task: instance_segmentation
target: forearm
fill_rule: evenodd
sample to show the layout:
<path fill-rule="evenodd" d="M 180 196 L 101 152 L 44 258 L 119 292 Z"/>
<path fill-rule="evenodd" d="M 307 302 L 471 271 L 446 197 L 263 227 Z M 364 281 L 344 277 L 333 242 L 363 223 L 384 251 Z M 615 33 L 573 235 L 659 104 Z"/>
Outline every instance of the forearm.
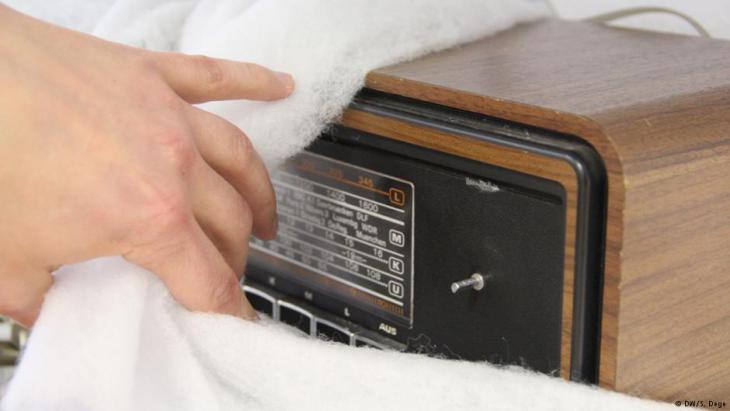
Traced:
<path fill-rule="evenodd" d="M 19 12 L 1 3 L 0 4 L 0 53 L 3 53 L 2 60 L 7 59 L 7 52 L 12 51 L 22 50 L 28 37 L 31 32 L 38 29 L 43 23 Z"/>
<path fill-rule="evenodd" d="M 0 41 L 4 40 L 7 35 L 12 33 L 17 30 L 17 26 L 20 21 L 29 19 L 29 17 L 19 12 L 0 2 Z"/>
<path fill-rule="evenodd" d="M 4 44 L 8 39 L 9 36 L 12 31 L 12 27 L 13 17 L 18 14 L 12 9 L 0 2 L 0 45 Z"/>

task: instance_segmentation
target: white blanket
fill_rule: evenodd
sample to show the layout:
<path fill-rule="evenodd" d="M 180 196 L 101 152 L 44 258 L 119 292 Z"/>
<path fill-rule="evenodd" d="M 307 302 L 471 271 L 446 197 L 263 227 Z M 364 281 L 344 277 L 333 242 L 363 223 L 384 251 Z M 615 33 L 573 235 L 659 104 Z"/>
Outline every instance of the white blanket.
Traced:
<path fill-rule="evenodd" d="M 346 347 L 302 337 L 267 321 L 252 324 L 232 317 L 188 312 L 175 303 L 155 276 L 115 256 L 66 267 L 58 271 L 18 370 L 0 407 L 5 411 L 28 410 L 164 410 L 315 409 L 566 409 L 670 409 L 668 405 L 648 402 L 516 369 L 501 369 L 485 364 L 438 360 L 420 356 Z M 274 103 L 226 102 L 206 106 L 244 128 L 270 166 L 301 149 L 340 113 L 361 85 L 366 71 L 487 35 L 521 21 L 537 18 L 548 13 L 540 0 L 265 0 L 256 2 L 244 0 L 122 0 L 101 12 L 101 6 L 84 9 L 102 17 L 94 32 L 108 38 L 156 49 L 172 49 L 255 62 L 295 74 L 298 89 L 290 99 Z M 89 17 L 81 20 L 90 30 Z"/>

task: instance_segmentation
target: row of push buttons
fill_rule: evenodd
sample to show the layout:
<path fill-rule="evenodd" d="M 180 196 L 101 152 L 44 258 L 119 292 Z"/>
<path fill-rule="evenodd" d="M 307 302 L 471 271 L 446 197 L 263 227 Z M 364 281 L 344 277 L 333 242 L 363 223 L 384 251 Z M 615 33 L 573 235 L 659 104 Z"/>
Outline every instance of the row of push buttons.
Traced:
<path fill-rule="evenodd" d="M 360 347 L 367 347 L 392 350 L 403 350 L 401 344 L 387 339 L 371 331 L 362 329 L 356 325 L 348 323 L 344 320 L 337 318 L 315 309 L 297 304 L 273 291 L 265 290 L 257 286 L 246 284 L 243 289 L 249 301 L 256 310 L 271 317 L 275 320 L 281 321 L 294 327 L 309 335 L 344 344 Z"/>

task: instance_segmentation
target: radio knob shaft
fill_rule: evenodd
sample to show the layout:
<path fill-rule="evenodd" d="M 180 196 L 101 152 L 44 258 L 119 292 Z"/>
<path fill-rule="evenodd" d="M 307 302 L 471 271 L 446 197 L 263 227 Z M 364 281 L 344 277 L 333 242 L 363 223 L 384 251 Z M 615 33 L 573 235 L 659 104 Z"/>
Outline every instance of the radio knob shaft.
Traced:
<path fill-rule="evenodd" d="M 482 274 L 478 273 L 473 273 L 469 278 L 459 281 L 452 283 L 450 287 L 452 293 L 455 294 L 463 291 L 468 289 L 472 289 L 476 291 L 480 291 L 484 288 L 485 278 Z"/>

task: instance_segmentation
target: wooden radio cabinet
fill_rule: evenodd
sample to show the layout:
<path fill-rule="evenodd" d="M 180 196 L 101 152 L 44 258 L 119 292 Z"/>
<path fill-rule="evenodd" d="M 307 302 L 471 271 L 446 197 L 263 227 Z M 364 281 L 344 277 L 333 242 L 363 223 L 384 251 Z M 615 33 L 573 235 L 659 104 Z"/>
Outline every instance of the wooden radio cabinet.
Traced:
<path fill-rule="evenodd" d="M 697 398 L 730 400 L 730 42 L 609 27 L 592 23 L 547 20 L 519 26 L 490 38 L 369 73 L 365 89 L 438 107 L 570 136 L 588 142 L 601 156 L 607 179 L 605 212 L 600 223 L 604 227 L 597 364 L 598 381 L 601 386 L 636 395 L 669 401 Z M 454 136 L 413 123 L 360 110 L 355 103 L 344 115 L 340 123 L 348 128 L 559 182 L 567 193 L 565 258 L 560 375 L 569 379 L 571 370 L 571 331 L 574 325 L 573 274 L 576 213 L 570 204 L 578 194 L 575 170 L 564 162 L 543 158 L 517 148 L 496 147 L 480 140 Z"/>

